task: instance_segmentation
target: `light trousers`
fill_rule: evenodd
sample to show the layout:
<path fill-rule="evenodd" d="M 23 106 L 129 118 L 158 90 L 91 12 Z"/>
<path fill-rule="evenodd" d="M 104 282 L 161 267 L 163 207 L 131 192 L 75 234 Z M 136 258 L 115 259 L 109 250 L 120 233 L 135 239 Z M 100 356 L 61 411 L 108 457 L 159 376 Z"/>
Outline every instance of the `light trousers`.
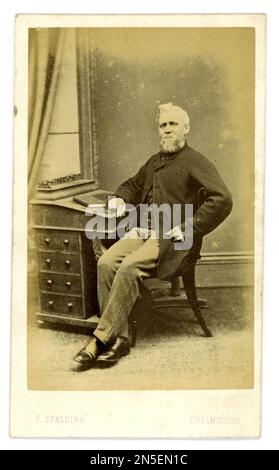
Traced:
<path fill-rule="evenodd" d="M 99 340 L 106 344 L 112 343 L 119 335 L 128 338 L 128 318 L 140 293 L 141 284 L 143 279 L 151 277 L 158 263 L 159 253 L 159 240 L 154 238 L 150 230 L 146 233 L 147 239 L 142 239 L 142 229 L 133 228 L 124 238 L 119 240 L 100 257 L 97 268 L 98 284 L 98 298 L 101 317 L 94 334 Z"/>

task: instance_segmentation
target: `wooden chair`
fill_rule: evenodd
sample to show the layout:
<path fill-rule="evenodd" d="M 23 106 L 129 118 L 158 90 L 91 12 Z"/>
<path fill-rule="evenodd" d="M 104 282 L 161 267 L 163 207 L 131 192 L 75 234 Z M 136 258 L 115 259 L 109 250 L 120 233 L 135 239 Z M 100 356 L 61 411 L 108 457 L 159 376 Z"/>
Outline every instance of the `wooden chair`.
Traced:
<path fill-rule="evenodd" d="M 131 342 L 131 346 L 134 347 L 136 343 L 137 333 L 137 313 L 139 309 L 152 308 L 158 308 L 162 309 L 167 308 L 191 308 L 195 316 L 197 322 L 201 328 L 205 337 L 212 337 L 212 334 L 205 322 L 201 310 L 209 307 L 205 299 L 200 299 L 197 297 L 196 284 L 196 279 L 195 275 L 197 262 L 201 257 L 200 253 L 203 239 L 201 238 L 196 241 L 187 259 L 187 263 L 181 274 L 184 288 L 184 296 L 182 293 L 180 287 L 180 275 L 173 278 L 171 282 L 171 286 L 169 295 L 165 295 L 158 300 L 154 300 L 150 294 L 148 287 L 149 280 L 143 281 L 143 286 L 140 300 L 137 306 L 131 314 L 129 320 L 129 327 Z M 205 187 L 201 187 L 197 193 L 197 198 L 194 207 L 195 212 L 202 204 L 205 201 L 206 195 Z"/>
<path fill-rule="evenodd" d="M 205 337 L 212 337 L 212 333 L 207 326 L 204 320 L 201 310 L 208 308 L 208 304 L 206 300 L 197 297 L 195 274 L 197 261 L 201 258 L 200 254 L 201 242 L 195 247 L 195 251 L 190 258 L 181 276 L 182 278 L 184 290 L 180 288 L 180 276 L 174 277 L 172 281 L 169 294 L 161 295 L 157 299 L 153 297 L 154 295 L 155 289 L 150 288 L 150 279 L 143 281 L 141 296 L 134 310 L 129 317 L 129 334 L 132 348 L 136 345 L 137 333 L 137 318 L 140 310 L 147 310 L 160 309 L 161 311 L 167 308 L 178 308 L 182 309 L 187 308 L 191 308 L 195 316 L 196 321 L 201 328 Z"/>
<path fill-rule="evenodd" d="M 195 242 L 191 251 L 187 258 L 187 263 L 181 274 L 184 288 L 184 295 L 181 291 L 180 286 L 180 274 L 172 279 L 169 295 L 162 296 L 159 301 L 154 300 L 150 294 L 149 283 L 156 278 L 146 279 L 143 284 L 140 298 L 129 317 L 129 335 L 132 348 L 136 345 L 137 331 L 137 318 L 139 309 L 154 308 L 158 308 L 162 309 L 171 307 L 174 308 L 191 308 L 195 316 L 197 322 L 201 328 L 205 337 L 213 337 L 205 322 L 200 309 L 208 308 L 207 300 L 197 298 L 195 275 L 197 262 L 201 257 L 200 252 L 202 244 L 202 237 Z M 93 242 L 93 247 L 97 261 L 103 253 L 104 249 L 108 248 L 114 242 L 110 241 L 107 247 L 96 238 Z M 206 195 L 205 188 L 201 187 L 197 193 L 197 198 L 194 207 L 194 212 L 204 202 Z"/>

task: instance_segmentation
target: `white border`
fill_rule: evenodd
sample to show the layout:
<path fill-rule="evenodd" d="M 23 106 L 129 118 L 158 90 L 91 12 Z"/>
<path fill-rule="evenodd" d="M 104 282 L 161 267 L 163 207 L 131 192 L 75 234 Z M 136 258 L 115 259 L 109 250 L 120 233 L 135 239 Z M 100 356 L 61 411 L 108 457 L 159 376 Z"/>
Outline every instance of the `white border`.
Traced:
<path fill-rule="evenodd" d="M 277 192 L 278 158 L 276 154 L 278 127 L 277 119 L 278 87 L 279 81 L 277 59 L 278 29 L 278 14 L 276 2 L 256 1 L 245 0 L 223 1 L 185 1 L 182 9 L 180 1 L 174 1 L 168 6 L 159 7 L 157 2 L 150 1 L 133 2 L 133 9 L 124 2 L 118 1 L 116 9 L 114 2 L 103 1 L 99 7 L 94 6 L 94 12 L 140 12 L 160 12 L 168 10 L 174 12 L 235 12 L 265 12 L 269 14 L 268 29 L 269 44 L 268 49 L 268 88 L 267 155 L 266 198 L 265 217 L 266 221 L 265 244 L 265 320 L 264 335 L 265 339 L 263 435 L 260 441 L 214 441 L 208 442 L 186 441 L 172 441 L 171 448 L 275 448 L 278 441 L 276 429 L 278 421 L 278 376 L 277 372 L 278 342 L 277 334 L 278 326 L 278 317 L 276 305 L 277 281 L 277 263 L 278 255 L 276 250 L 277 234 Z M 4 156 L 11 155 L 12 129 L 11 111 L 12 97 L 12 66 L 13 32 L 12 23 L 14 14 L 21 11 L 40 12 L 49 11 L 51 6 L 53 12 L 62 10 L 61 3 L 56 5 L 39 6 L 35 1 L 23 2 L 16 1 L 2 9 L 0 34 L 5 36 L 1 43 L 6 45 L 1 59 L 5 65 L 3 72 L 4 83 L 1 87 L 6 91 L 1 107 L 4 132 L 2 141 Z M 1 390 L 4 400 L 0 400 L 3 411 L 1 409 L 1 444 L 7 448 L 99 448 L 164 448 L 167 444 L 163 441 L 89 441 L 21 440 L 10 440 L 7 433 L 8 419 L 8 364 L 2 360 L 1 374 L 3 375 Z M 9 329 L 9 286 L 11 231 L 7 229 L 2 236 L 5 242 L 1 266 L 3 271 L 0 284 L 8 287 L 4 291 L 2 328 L 7 333 Z M 2 220 L 6 227 L 10 227 L 11 221 L 9 199 L 11 203 L 11 160 L 7 158 L 4 162 L 4 175 L 2 183 L 2 190 L 7 197 L 3 198 L 7 203 L 2 205 Z M 79 2 L 67 1 L 67 8 L 63 7 L 63 12 L 93 12 L 92 2 L 80 1 Z M 4 333 L 5 341 L 1 341 L 1 358 L 7 358 L 9 351 L 9 335 Z"/>
<path fill-rule="evenodd" d="M 256 75 L 264 80 L 264 59 L 265 19 L 264 15 L 252 16 L 248 15 L 234 16 L 230 15 L 198 16 L 181 15 L 177 16 L 94 16 L 20 16 L 16 20 L 16 62 L 17 70 L 15 86 L 15 103 L 18 110 L 14 124 L 14 153 L 15 157 L 14 178 L 14 232 L 13 293 L 13 324 L 11 415 L 11 435 L 21 437 L 129 437 L 251 437 L 258 437 L 260 432 L 259 402 L 260 396 L 261 321 L 261 305 L 259 306 L 261 287 L 261 272 L 262 246 L 257 244 L 262 240 L 260 221 L 262 217 L 263 143 L 264 132 L 262 114 L 264 107 L 264 83 L 257 78 L 256 100 L 257 160 L 257 230 L 256 234 L 257 260 L 261 263 L 256 266 L 255 291 L 255 379 L 254 390 L 222 390 L 114 392 L 43 392 L 27 390 L 27 378 L 26 361 L 27 353 L 26 308 L 27 300 L 26 296 L 27 234 L 26 199 L 21 196 L 27 193 L 26 181 L 23 176 L 27 167 L 27 63 L 28 27 L 79 27 L 82 23 L 82 27 L 163 27 L 230 27 L 239 26 L 256 28 L 256 48 L 257 52 Z M 86 417 L 83 426 L 55 425 L 35 420 L 38 415 L 74 415 Z M 227 424 L 198 425 L 191 423 L 191 416 L 209 416 L 239 417 L 239 423 Z M 249 408 L 245 406 L 248 400 L 250 404 Z"/>

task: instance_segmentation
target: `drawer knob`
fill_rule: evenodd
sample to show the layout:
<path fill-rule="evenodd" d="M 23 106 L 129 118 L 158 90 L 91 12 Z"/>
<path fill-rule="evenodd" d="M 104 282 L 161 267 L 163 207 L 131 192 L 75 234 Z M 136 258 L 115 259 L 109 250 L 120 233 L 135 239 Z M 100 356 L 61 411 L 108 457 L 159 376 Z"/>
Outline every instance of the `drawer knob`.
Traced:
<path fill-rule="evenodd" d="M 54 301 L 48 301 L 48 305 L 51 309 L 54 305 Z"/>
<path fill-rule="evenodd" d="M 45 238 L 45 243 L 48 244 L 50 243 L 50 238 Z"/>
<path fill-rule="evenodd" d="M 48 285 L 52 285 L 53 283 L 54 282 L 50 279 L 48 279 L 47 282 Z"/>
<path fill-rule="evenodd" d="M 45 261 L 47 265 L 50 265 L 51 261 L 50 259 L 46 259 Z"/>
<path fill-rule="evenodd" d="M 65 265 L 69 267 L 71 264 L 70 260 L 65 260 Z"/>
<path fill-rule="evenodd" d="M 73 307 L 73 303 L 69 302 L 68 304 L 68 308 L 71 309 Z"/>
<path fill-rule="evenodd" d="M 68 246 L 69 244 L 69 240 L 68 239 L 64 239 L 64 245 Z"/>
<path fill-rule="evenodd" d="M 70 288 L 72 284 L 70 281 L 67 281 L 66 284 L 66 286 Z"/>

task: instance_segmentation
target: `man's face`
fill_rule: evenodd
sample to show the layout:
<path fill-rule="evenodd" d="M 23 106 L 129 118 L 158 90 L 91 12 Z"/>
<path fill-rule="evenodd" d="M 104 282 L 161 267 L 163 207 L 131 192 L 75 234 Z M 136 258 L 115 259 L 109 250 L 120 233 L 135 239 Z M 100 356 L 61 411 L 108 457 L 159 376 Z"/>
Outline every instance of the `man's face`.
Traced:
<path fill-rule="evenodd" d="M 174 112 L 162 113 L 159 117 L 159 133 L 161 140 L 160 144 L 161 150 L 165 153 L 169 153 L 176 152 L 184 146 L 186 140 L 185 136 L 189 131 L 189 126 L 185 125 L 184 116 L 179 112 L 172 111 Z"/>

